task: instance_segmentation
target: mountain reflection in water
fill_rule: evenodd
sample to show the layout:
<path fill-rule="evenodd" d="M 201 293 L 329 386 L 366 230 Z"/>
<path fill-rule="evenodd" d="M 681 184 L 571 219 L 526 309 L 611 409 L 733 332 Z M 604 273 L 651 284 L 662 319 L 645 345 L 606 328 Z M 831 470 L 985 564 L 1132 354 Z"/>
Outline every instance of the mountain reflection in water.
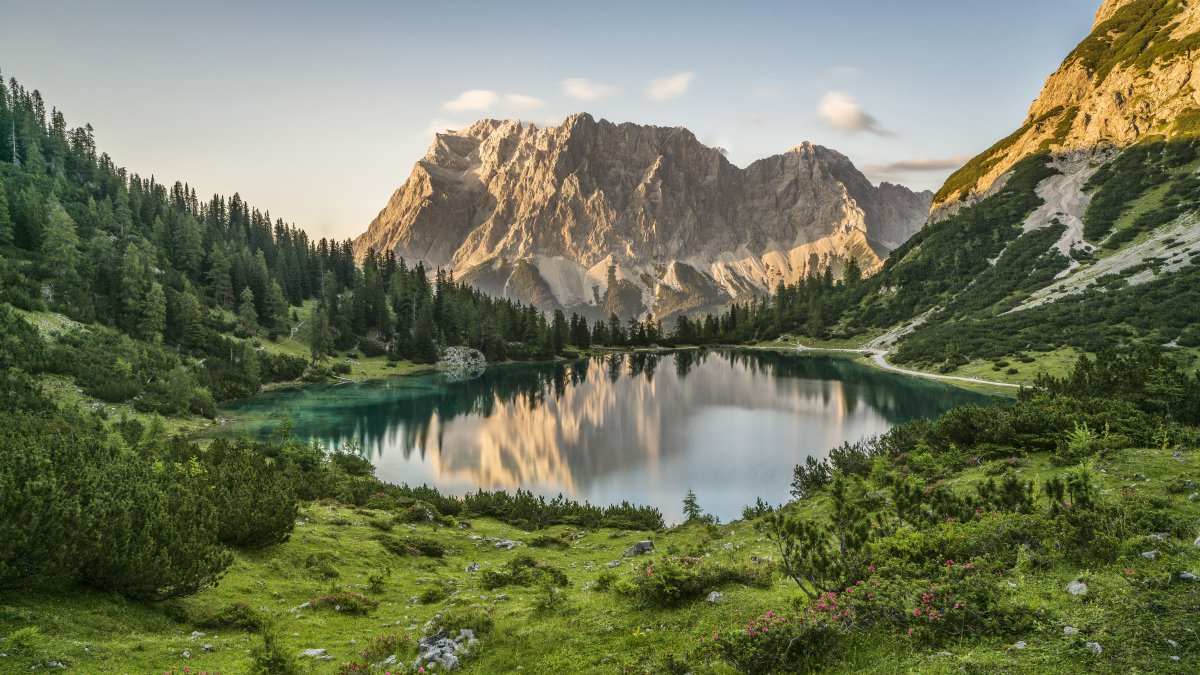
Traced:
<path fill-rule="evenodd" d="M 313 386 L 279 390 L 228 406 L 224 411 L 240 420 L 222 431 L 268 438 L 284 410 L 292 417 L 298 437 L 318 439 L 334 449 L 356 439 L 385 481 L 430 484 L 457 494 L 480 487 L 511 490 L 521 487 L 551 496 L 559 493 L 597 503 L 628 501 L 659 506 L 668 520 L 678 520 L 683 493 L 694 488 L 703 507 L 723 519 L 739 517 L 741 507 L 761 497 L 775 504 L 786 500 L 793 466 L 809 455 L 821 456 L 844 441 L 856 441 L 917 417 L 934 417 L 957 404 L 989 402 L 988 396 L 923 380 L 879 371 L 843 358 L 753 350 L 687 351 L 623 354 L 554 363 L 490 366 L 469 379 L 436 373 L 357 385 Z"/>

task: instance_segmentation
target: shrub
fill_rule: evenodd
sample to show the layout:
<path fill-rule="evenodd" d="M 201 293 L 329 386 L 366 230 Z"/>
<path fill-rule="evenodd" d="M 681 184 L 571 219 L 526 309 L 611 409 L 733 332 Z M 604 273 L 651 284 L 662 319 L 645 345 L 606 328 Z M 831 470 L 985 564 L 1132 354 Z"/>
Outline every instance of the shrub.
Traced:
<path fill-rule="evenodd" d="M 339 591 L 339 592 L 323 595 L 310 601 L 310 606 L 316 608 L 328 608 L 341 613 L 365 615 L 378 606 L 379 601 L 358 593 L 347 591 Z"/>
<path fill-rule="evenodd" d="M 606 592 L 612 589 L 618 580 L 618 575 L 610 569 L 605 569 L 597 577 L 591 588 L 596 591 L 601 592 Z"/>
<path fill-rule="evenodd" d="M 442 601 L 449 597 L 449 590 L 442 586 L 435 586 L 424 589 L 418 596 L 420 604 L 433 604 Z"/>
<path fill-rule="evenodd" d="M 704 558 L 675 556 L 647 563 L 633 579 L 625 592 L 642 604 L 652 606 L 673 606 L 703 597 L 719 586 L 730 583 L 741 583 L 761 587 L 770 587 L 773 580 L 770 568 L 766 566 L 736 565 L 716 562 Z"/>
<path fill-rule="evenodd" d="M 277 629 L 271 627 L 262 631 L 262 641 L 254 646 L 251 651 L 251 664 L 250 675 L 299 675 L 302 671 L 295 657 L 281 642 Z"/>
<path fill-rule="evenodd" d="M 338 560 L 337 556 L 329 551 L 322 551 L 313 554 L 309 554 L 305 560 L 304 567 L 318 578 L 324 580 L 329 580 L 340 576 L 340 573 L 333 563 Z"/>
<path fill-rule="evenodd" d="M 264 615 L 244 601 L 240 601 L 219 607 L 206 607 L 193 611 L 186 617 L 189 622 L 199 627 L 206 628 L 239 628 L 251 631 L 258 631 L 268 624 L 267 619 Z"/>
<path fill-rule="evenodd" d="M 568 585 L 567 575 L 554 566 L 540 562 L 528 555 L 518 555 L 508 561 L 500 570 L 485 570 L 481 576 L 481 584 L 485 589 L 492 590 L 510 585 L 527 586 L 532 586 L 544 579 L 548 579 L 550 583 L 557 587 L 563 587 Z"/>
<path fill-rule="evenodd" d="M 419 556 L 440 558 L 447 554 L 447 550 L 438 540 L 431 538 L 411 535 L 407 536 L 375 535 L 374 539 L 380 542 L 385 549 L 397 556 Z"/>
<path fill-rule="evenodd" d="M 435 630 L 442 629 L 446 630 L 448 634 L 452 634 L 463 629 L 472 629 L 477 637 L 482 637 L 490 633 L 494 627 L 494 622 L 491 611 L 483 608 L 464 605 L 453 605 L 443 610 L 436 622 Z"/>
<path fill-rule="evenodd" d="M 760 619 L 752 620 L 741 627 L 721 633 L 715 633 L 708 642 L 716 655 L 740 672 L 751 673 L 796 672 L 815 672 L 827 668 L 837 657 L 841 637 L 846 632 L 843 626 L 822 616 L 784 616 L 769 611 Z"/>
<path fill-rule="evenodd" d="M 565 538 L 546 535 L 542 535 L 532 539 L 529 543 L 529 546 L 543 548 L 556 548 L 561 550 L 570 549 L 570 544 Z"/>

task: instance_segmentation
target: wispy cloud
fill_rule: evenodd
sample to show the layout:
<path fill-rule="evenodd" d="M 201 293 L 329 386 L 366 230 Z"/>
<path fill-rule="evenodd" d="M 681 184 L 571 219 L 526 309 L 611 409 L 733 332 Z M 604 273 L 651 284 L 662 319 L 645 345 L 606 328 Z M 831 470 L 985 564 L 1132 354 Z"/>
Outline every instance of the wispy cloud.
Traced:
<path fill-rule="evenodd" d="M 646 95 L 652 101 L 659 102 L 684 95 L 689 89 L 696 77 L 695 73 L 689 72 L 682 72 L 647 82 L 646 89 Z"/>
<path fill-rule="evenodd" d="M 876 119 L 861 108 L 852 96 L 845 92 L 839 91 L 829 91 L 821 99 L 818 105 L 818 114 L 823 121 L 830 126 L 848 133 L 867 132 L 882 136 L 889 136 L 894 135 L 882 127 Z"/>
<path fill-rule="evenodd" d="M 889 175 L 918 172 L 933 172 L 957 169 L 966 163 L 972 157 L 969 155 L 958 155 L 946 158 L 918 158 L 901 160 L 887 164 L 875 165 L 868 165 L 864 170 L 870 173 L 881 175 Z"/>
<path fill-rule="evenodd" d="M 585 78 L 568 78 L 560 81 L 560 89 L 563 96 L 585 102 L 591 102 L 618 95 L 621 91 L 616 87 L 594 82 Z"/>
<path fill-rule="evenodd" d="M 539 109 L 545 106 L 545 102 L 535 97 L 522 94 L 503 94 L 490 90 L 475 89 L 463 91 L 454 98 L 441 104 L 442 109 L 451 112 L 485 112 L 496 108 L 507 111 L 519 112 Z"/>

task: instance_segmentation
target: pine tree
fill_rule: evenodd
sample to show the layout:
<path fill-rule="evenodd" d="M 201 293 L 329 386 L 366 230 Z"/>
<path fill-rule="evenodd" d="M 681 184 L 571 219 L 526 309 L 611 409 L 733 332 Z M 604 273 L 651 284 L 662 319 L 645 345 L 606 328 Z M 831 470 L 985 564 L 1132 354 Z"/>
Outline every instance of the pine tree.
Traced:
<path fill-rule="evenodd" d="M 238 313 L 238 322 L 240 330 L 251 336 L 257 332 L 258 322 L 258 314 L 255 308 L 255 297 L 253 292 L 249 287 L 245 287 L 240 295 L 240 303 Z"/>
<path fill-rule="evenodd" d="M 13 225 L 9 209 L 7 195 L 2 177 L 0 179 L 0 246 L 7 246 L 13 243 Z"/>
<path fill-rule="evenodd" d="M 861 280 L 862 274 L 858 261 L 856 258 L 851 257 L 847 262 L 844 269 L 842 282 L 846 284 L 852 284 L 860 280 Z"/>
<path fill-rule="evenodd" d="M 425 301 L 419 307 L 414 325 L 412 341 L 413 345 L 412 351 L 413 353 L 412 360 L 417 363 L 435 363 L 438 359 L 438 349 L 435 342 L 436 338 L 432 307 L 431 302 Z"/>
<path fill-rule="evenodd" d="M 686 523 L 690 523 L 697 522 L 703 519 L 703 512 L 698 503 L 697 498 L 693 490 L 689 489 L 683 501 L 683 513 Z"/>
<path fill-rule="evenodd" d="M 310 349 L 311 361 L 315 363 L 329 355 L 332 348 L 332 336 L 327 312 L 323 304 L 317 303 L 309 315 L 310 331 Z"/>
<path fill-rule="evenodd" d="M 79 261 L 79 242 L 75 222 L 58 201 L 52 197 L 48 204 L 48 217 L 40 249 L 42 265 L 46 275 L 54 280 L 54 289 L 56 296 L 65 296 L 75 277 Z"/>

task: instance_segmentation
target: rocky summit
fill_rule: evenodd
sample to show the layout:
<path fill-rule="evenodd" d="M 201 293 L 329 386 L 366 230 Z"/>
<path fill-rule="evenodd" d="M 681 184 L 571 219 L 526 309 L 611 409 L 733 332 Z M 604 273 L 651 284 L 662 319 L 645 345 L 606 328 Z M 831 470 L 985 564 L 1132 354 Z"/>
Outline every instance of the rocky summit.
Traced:
<path fill-rule="evenodd" d="M 1194 84 L 1200 76 L 1200 6 L 1183 0 L 1106 0 L 1096 13 L 1092 32 L 1067 56 L 1059 68 L 1049 76 L 1021 127 L 980 154 L 950 177 L 935 197 L 934 220 L 941 220 L 993 192 L 1021 159 L 1046 152 L 1093 154 L 1101 161 L 1110 157 L 1111 150 L 1131 146 L 1140 141 L 1195 136 L 1200 130 L 1200 94 Z"/>
<path fill-rule="evenodd" d="M 512 120 L 481 120 L 462 130 L 437 135 L 425 156 L 354 245 L 357 256 L 389 250 L 413 264 L 454 269 L 457 276 L 492 294 L 595 316 L 669 315 L 721 307 L 732 300 L 763 293 L 780 283 L 829 269 L 838 275 L 851 258 L 867 273 L 880 266 L 885 256 L 920 228 L 929 211 L 933 193 L 916 193 L 896 184 L 873 185 L 841 153 L 808 143 L 740 168 L 729 162 L 721 149 L 703 145 L 688 129 L 612 123 L 584 113 L 570 116 L 557 126 L 542 128 Z"/>

